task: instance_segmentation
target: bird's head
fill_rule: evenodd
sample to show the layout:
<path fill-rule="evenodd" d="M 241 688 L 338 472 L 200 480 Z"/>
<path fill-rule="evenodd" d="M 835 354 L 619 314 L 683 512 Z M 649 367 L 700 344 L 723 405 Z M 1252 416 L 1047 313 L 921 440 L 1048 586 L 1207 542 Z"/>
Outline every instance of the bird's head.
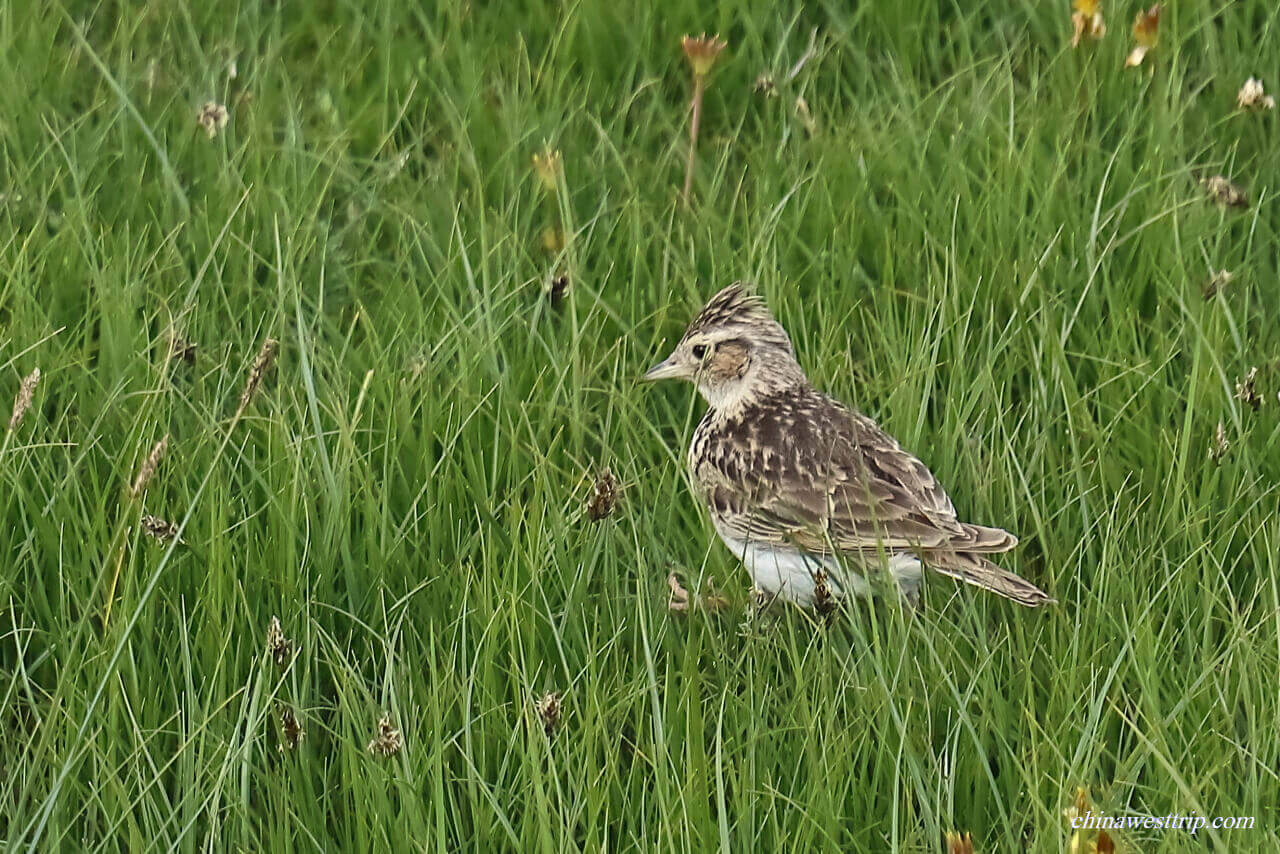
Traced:
<path fill-rule="evenodd" d="M 644 380 L 683 379 L 693 382 L 712 407 L 724 407 L 767 390 L 807 381 L 795 358 L 790 340 L 784 329 L 773 317 L 762 299 L 739 281 L 714 295 L 693 320 L 668 358 L 651 368 L 644 376 Z"/>

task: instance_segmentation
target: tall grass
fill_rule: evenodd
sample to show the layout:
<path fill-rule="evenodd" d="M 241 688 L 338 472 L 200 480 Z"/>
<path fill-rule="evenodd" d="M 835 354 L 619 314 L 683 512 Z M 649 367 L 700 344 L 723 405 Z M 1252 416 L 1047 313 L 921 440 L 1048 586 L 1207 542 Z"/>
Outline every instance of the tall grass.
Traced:
<path fill-rule="evenodd" d="M 1144 67 L 1122 72 L 1133 9 L 1108 3 L 1109 37 L 1073 52 L 1067 3 L 770 4 L 413 3 L 372 2 L 0 5 L 0 400 L 40 367 L 32 409 L 0 447 L 0 837 L 15 850 L 656 850 L 938 850 L 946 829 L 971 830 L 980 851 L 1064 850 L 1063 811 L 1080 785 L 1105 812 L 1255 815 L 1253 831 L 1135 832 L 1120 841 L 1136 850 L 1273 850 L 1280 841 L 1280 466 L 1276 115 L 1236 113 L 1235 90 L 1253 73 L 1279 88 L 1276 7 L 1263 0 L 1171 2 Z M 717 542 L 683 480 L 683 449 L 701 408 L 688 389 L 636 385 L 707 294 L 737 277 L 758 281 L 817 383 L 873 415 L 937 471 L 966 517 L 1020 533 L 1010 564 L 1060 601 L 1033 613 L 935 578 L 918 619 L 883 601 L 859 602 L 829 627 L 787 608 L 750 619 L 746 574 Z M 691 205 L 681 205 L 688 94 L 679 36 L 707 30 L 729 41 L 707 89 Z M 674 567 L 692 588 L 712 577 L 735 603 L 727 613 L 669 614 L 665 578 Z M 1248 188 L 1251 206 L 1240 213 L 1206 203 L 1195 178 L 1220 172 Z M 592 524 L 583 508 L 604 466 L 624 485 L 616 514 Z M 563 153 L 563 183 L 551 201 L 529 166 L 544 144 Z M 242 414 L 236 409 L 265 339 L 280 350 Z M 549 739 L 533 706 L 546 691 L 562 691 L 564 716 Z M 206 101 L 227 105 L 229 125 L 210 139 L 195 120 Z M 385 713 L 404 746 L 386 758 L 367 749 Z M 168 434 L 168 449 L 137 499 L 129 491 L 153 446 Z M 140 529 L 144 513 L 180 525 L 180 540 L 156 543 Z M 1251 365 L 1266 403 L 1256 412 L 1232 395 Z M 292 646 L 279 668 L 265 648 L 273 614 Z M 174 333 L 198 345 L 193 365 L 170 355 Z M 544 295 L 550 278 L 568 272 L 569 287 L 557 308 Z M 1207 302 L 1201 287 L 1220 268 L 1237 276 Z M 1208 455 L 1219 421 L 1231 446 L 1217 464 Z M 540 235 L 562 222 L 567 238 L 548 253 Z M 306 733 L 295 743 L 280 721 L 287 708 Z"/>

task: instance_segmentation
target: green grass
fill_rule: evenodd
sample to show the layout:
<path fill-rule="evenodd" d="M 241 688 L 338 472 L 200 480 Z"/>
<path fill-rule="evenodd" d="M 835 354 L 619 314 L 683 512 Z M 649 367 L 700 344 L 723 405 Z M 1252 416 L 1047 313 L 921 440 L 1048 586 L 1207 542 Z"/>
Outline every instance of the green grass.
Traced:
<path fill-rule="evenodd" d="M 1280 16 L 1271 0 L 1170 2 L 1149 65 L 1122 73 L 1135 5 L 1107 4 L 1110 36 L 1072 52 L 1068 3 L 896 0 L 779 10 L 770 2 L 674 3 L 661 12 L 609 3 L 117 3 L 0 7 L 0 406 L 35 366 L 44 372 L 33 411 L 0 445 L 0 834 L 11 850 L 939 850 L 946 829 L 971 830 L 979 851 L 1065 851 L 1063 809 L 1081 784 L 1106 811 L 1256 816 L 1253 831 L 1137 832 L 1121 840 L 1132 851 L 1275 851 L 1280 844 L 1280 297 L 1277 114 L 1236 114 L 1234 92 L 1251 73 L 1280 89 Z M 785 608 L 745 628 L 748 577 L 713 536 L 685 481 L 682 451 L 701 410 L 690 388 L 637 385 L 707 295 L 737 277 L 758 281 L 818 384 L 870 413 L 936 470 L 966 517 L 1018 531 L 1023 543 L 1006 563 L 1056 595 L 1059 605 L 1033 613 L 938 577 L 915 621 L 887 601 L 858 602 L 830 627 Z M 707 30 L 731 42 L 708 89 L 694 206 L 680 205 L 688 83 L 678 37 Z M 711 576 L 735 601 L 728 614 L 669 614 L 665 578 L 672 565 L 695 587 Z M 249 366 L 265 337 L 280 339 L 280 357 L 244 418 L 232 418 Z M 617 515 L 592 525 L 581 509 L 603 465 L 626 483 Z M 1194 180 L 1223 172 L 1249 189 L 1251 208 L 1237 213 L 1206 204 Z M 563 193 L 549 200 L 529 168 L 544 140 L 564 153 Z M 142 501 L 127 496 L 139 464 L 165 433 L 171 446 Z M 533 698 L 562 690 L 565 720 L 550 741 L 532 719 Z M 383 760 L 366 748 L 384 711 L 403 729 L 404 750 Z M 162 547 L 139 533 L 143 512 L 182 523 L 185 545 Z M 299 650 L 282 673 L 263 651 L 272 614 Z M 230 125 L 211 141 L 193 119 L 207 99 L 228 104 Z M 1235 380 L 1256 364 L 1266 404 L 1256 413 L 1233 397 Z M 295 708 L 307 734 L 296 751 L 280 751 L 279 705 Z M 165 359 L 172 324 L 200 346 L 194 369 Z M 538 235 L 563 215 L 573 234 L 563 254 L 549 256 Z M 541 294 L 555 269 L 571 272 L 569 299 L 553 310 Z M 1200 287 L 1220 267 L 1238 273 L 1228 291 L 1206 302 Z M 1219 420 L 1232 446 L 1219 466 L 1206 456 Z M 811 137 L 792 106 L 804 96 L 818 125 Z M 775 76 L 777 97 L 752 92 L 760 72 Z M 813 58 L 789 81 L 815 30 Z"/>

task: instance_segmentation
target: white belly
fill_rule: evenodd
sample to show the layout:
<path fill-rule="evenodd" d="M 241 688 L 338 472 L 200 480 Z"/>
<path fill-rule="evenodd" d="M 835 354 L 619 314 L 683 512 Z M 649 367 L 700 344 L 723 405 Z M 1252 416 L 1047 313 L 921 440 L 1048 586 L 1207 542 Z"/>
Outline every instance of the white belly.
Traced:
<path fill-rule="evenodd" d="M 813 605 L 819 570 L 825 576 L 832 593 L 838 596 L 852 595 L 865 596 L 870 591 L 866 580 L 852 568 L 848 570 L 832 557 L 825 558 L 787 548 L 744 541 L 721 534 L 721 538 L 732 552 L 746 567 L 756 588 L 806 607 Z M 905 593 L 912 592 L 919 584 L 922 572 L 919 560 L 910 554 L 895 554 L 888 557 L 887 570 Z"/>

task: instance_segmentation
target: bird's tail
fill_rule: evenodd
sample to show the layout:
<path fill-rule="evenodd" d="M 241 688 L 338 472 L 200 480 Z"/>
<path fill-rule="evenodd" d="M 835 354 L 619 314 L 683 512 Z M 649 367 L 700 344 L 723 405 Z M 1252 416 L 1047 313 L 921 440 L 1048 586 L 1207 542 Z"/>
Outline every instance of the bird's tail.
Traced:
<path fill-rule="evenodd" d="M 925 561 L 931 569 L 1002 596 L 1027 607 L 1036 607 L 1057 601 L 1034 585 L 1017 575 L 1003 569 L 979 554 L 948 552 L 932 552 L 925 555 Z"/>

